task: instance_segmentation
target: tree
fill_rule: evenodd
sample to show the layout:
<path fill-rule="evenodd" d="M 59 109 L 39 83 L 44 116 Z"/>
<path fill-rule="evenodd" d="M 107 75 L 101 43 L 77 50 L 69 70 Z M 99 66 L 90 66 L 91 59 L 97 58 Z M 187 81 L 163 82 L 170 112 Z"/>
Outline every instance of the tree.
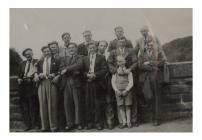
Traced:
<path fill-rule="evenodd" d="M 13 76 L 18 74 L 18 72 L 19 66 L 22 60 L 22 59 L 19 54 L 18 54 L 14 48 L 10 48 L 10 76 Z"/>

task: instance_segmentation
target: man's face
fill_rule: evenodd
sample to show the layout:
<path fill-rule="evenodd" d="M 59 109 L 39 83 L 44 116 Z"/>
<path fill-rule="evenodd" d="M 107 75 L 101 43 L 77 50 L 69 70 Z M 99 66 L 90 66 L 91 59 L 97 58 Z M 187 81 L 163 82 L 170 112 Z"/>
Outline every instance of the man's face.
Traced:
<path fill-rule="evenodd" d="M 89 53 L 91 54 L 95 54 L 96 52 L 96 48 L 95 44 L 91 44 L 90 46 L 89 44 Z"/>
<path fill-rule="evenodd" d="M 104 53 L 107 47 L 107 46 L 106 42 L 100 42 L 98 47 L 98 51 L 102 54 Z"/>
<path fill-rule="evenodd" d="M 151 51 L 153 48 L 153 43 L 148 43 L 147 48 L 147 50 Z"/>
<path fill-rule="evenodd" d="M 117 37 L 117 38 L 121 38 L 124 37 L 124 32 L 122 28 L 117 28 L 115 31 L 115 33 Z"/>
<path fill-rule="evenodd" d="M 140 31 L 143 37 L 146 37 L 148 34 L 148 30 L 142 30 Z"/>
<path fill-rule="evenodd" d="M 66 43 L 64 44 L 68 44 L 71 40 L 71 39 L 70 35 L 66 34 L 65 34 L 62 39 L 64 39 L 62 40 Z"/>
<path fill-rule="evenodd" d="M 76 46 L 74 44 L 70 44 L 68 47 L 68 48 L 70 55 L 75 55 L 77 50 Z"/>
<path fill-rule="evenodd" d="M 117 65 L 120 67 L 124 67 L 126 62 L 125 63 L 125 59 L 119 58 L 117 58 Z"/>
<path fill-rule="evenodd" d="M 58 44 L 51 44 L 50 47 L 51 51 L 53 54 L 57 54 L 59 50 L 58 46 L 56 45 Z"/>
<path fill-rule="evenodd" d="M 85 32 L 83 35 L 86 42 L 90 42 L 92 39 L 92 34 L 89 32 Z"/>
<path fill-rule="evenodd" d="M 49 48 L 45 48 L 43 51 L 43 53 L 44 57 L 48 57 L 51 56 L 51 52 Z"/>
<path fill-rule="evenodd" d="M 117 44 L 117 47 L 120 48 L 125 48 L 125 40 L 119 40 Z"/>
<path fill-rule="evenodd" d="M 27 60 L 31 60 L 33 56 L 33 52 L 31 50 L 27 50 L 25 53 L 25 58 L 26 56 Z"/>

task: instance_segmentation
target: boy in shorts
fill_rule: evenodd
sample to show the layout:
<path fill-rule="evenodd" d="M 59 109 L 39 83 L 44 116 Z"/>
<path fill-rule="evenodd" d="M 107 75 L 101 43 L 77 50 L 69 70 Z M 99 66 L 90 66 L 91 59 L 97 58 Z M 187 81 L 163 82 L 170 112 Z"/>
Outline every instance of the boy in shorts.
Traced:
<path fill-rule="evenodd" d="M 125 64 L 126 62 L 124 57 L 122 56 L 117 56 L 117 62 L 118 66 L 117 73 L 115 73 L 112 77 L 112 85 L 113 89 L 115 92 L 115 94 L 117 102 L 118 110 L 120 114 L 122 121 L 122 122 L 119 127 L 119 128 L 124 129 L 127 125 L 129 129 L 130 128 L 132 127 L 131 120 L 131 115 L 132 97 L 133 77 L 133 76 L 131 72 L 129 72 L 129 73 L 125 71 L 126 69 Z"/>

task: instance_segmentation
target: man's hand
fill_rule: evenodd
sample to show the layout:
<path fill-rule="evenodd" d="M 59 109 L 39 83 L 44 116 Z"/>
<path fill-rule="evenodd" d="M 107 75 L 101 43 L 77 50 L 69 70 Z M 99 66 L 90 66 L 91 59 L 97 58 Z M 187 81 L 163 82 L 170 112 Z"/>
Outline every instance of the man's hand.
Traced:
<path fill-rule="evenodd" d="M 95 74 L 93 73 L 88 73 L 87 75 L 88 79 L 93 80 L 95 78 Z"/>
<path fill-rule="evenodd" d="M 151 62 L 148 61 L 144 62 L 144 65 L 150 65 L 150 63 Z"/>
<path fill-rule="evenodd" d="M 123 71 L 121 67 L 118 67 L 117 72 L 119 75 L 123 74 L 124 71 Z"/>
<path fill-rule="evenodd" d="M 20 79 L 17 79 L 18 84 L 20 85 L 23 81 L 23 80 L 19 78 Z"/>
<path fill-rule="evenodd" d="M 119 96 L 122 96 L 122 94 L 120 90 L 116 90 L 116 94 Z"/>
<path fill-rule="evenodd" d="M 122 93 L 123 96 L 127 96 L 128 92 L 127 90 L 124 90 Z"/>
<path fill-rule="evenodd" d="M 63 75 L 68 71 L 65 69 L 61 71 L 61 75 Z"/>
<path fill-rule="evenodd" d="M 33 80 L 35 81 L 33 82 L 38 82 L 39 80 L 39 76 L 37 75 L 35 75 Z"/>
<path fill-rule="evenodd" d="M 59 80 L 60 76 L 61 75 L 58 75 L 54 77 L 52 81 L 54 84 L 57 84 Z"/>
<path fill-rule="evenodd" d="M 46 77 L 45 74 L 41 73 L 39 74 L 39 78 L 44 79 Z"/>
<path fill-rule="evenodd" d="M 55 76 L 54 72 L 53 74 L 49 74 L 48 77 L 50 79 L 54 78 Z"/>
<path fill-rule="evenodd" d="M 123 71 L 124 69 L 124 73 L 128 74 L 132 71 L 131 70 L 129 67 L 128 69 L 124 68 Z"/>

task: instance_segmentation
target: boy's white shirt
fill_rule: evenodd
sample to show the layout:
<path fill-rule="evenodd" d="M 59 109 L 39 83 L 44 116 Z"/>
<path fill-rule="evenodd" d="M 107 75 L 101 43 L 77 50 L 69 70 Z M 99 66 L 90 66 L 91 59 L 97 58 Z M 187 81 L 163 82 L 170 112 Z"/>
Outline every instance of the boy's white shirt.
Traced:
<path fill-rule="evenodd" d="M 133 76 L 131 71 L 128 75 L 129 82 L 128 85 L 125 90 L 128 91 L 133 87 Z M 116 76 L 117 72 L 116 74 L 112 75 L 112 80 L 111 81 L 113 90 L 115 91 L 119 90 L 118 89 L 116 85 Z"/>

